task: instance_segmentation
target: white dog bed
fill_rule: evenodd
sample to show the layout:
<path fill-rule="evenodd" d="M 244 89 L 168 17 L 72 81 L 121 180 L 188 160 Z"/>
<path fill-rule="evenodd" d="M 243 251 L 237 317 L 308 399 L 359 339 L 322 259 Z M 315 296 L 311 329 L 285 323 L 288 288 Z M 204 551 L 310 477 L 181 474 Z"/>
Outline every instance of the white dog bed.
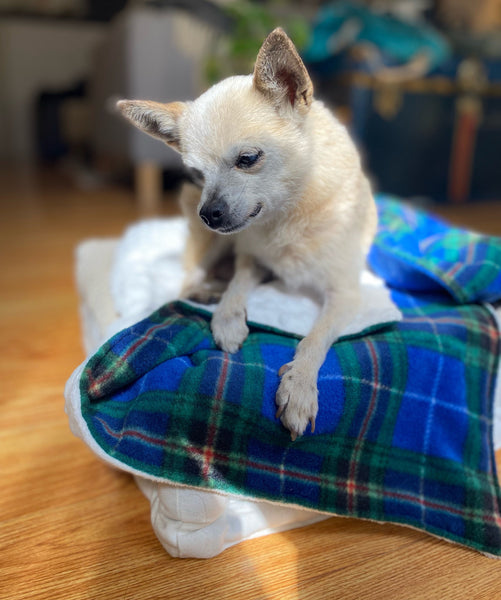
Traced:
<path fill-rule="evenodd" d="M 130 228 L 120 240 L 88 240 L 78 247 L 76 269 L 85 349 L 90 356 L 101 344 L 115 333 L 145 317 L 165 302 L 178 297 L 183 274 L 180 259 L 180 253 L 186 233 L 184 222 L 180 219 L 146 221 Z M 201 489 L 172 484 L 124 466 L 103 451 L 90 434 L 80 410 L 80 379 L 85 365 L 85 361 L 71 377 L 66 386 L 66 407 L 72 431 L 79 437 L 101 458 L 111 465 L 132 472 L 140 488 L 150 501 L 152 526 L 162 545 L 171 556 L 205 558 L 215 556 L 226 548 L 247 539 L 313 523 L 329 516 L 323 512 L 227 494 L 215 493 Z M 310 298 L 289 295 L 277 284 L 267 284 L 256 291 L 250 300 L 248 314 L 250 320 L 303 335 L 309 328 L 318 308 Z M 382 281 L 366 271 L 363 276 L 364 304 L 356 323 L 347 323 L 345 334 L 349 335 L 381 324 L 399 321 L 401 317 Z M 496 397 L 495 448 L 501 448 L 501 388 L 498 377 Z"/>

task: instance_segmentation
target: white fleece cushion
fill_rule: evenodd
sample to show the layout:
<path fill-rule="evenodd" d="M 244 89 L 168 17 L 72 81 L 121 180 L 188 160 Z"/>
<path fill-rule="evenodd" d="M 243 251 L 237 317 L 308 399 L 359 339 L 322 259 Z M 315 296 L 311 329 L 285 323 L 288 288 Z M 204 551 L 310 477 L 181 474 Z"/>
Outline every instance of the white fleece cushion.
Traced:
<path fill-rule="evenodd" d="M 77 275 L 82 307 L 84 336 L 89 353 L 112 334 L 145 316 L 167 301 L 178 297 L 183 275 L 180 256 L 186 234 L 185 223 L 180 219 L 147 221 L 132 226 L 118 242 L 94 240 L 83 244 L 77 253 Z M 280 506 L 263 501 L 252 501 L 153 481 L 135 474 L 137 484 L 150 501 L 152 526 L 159 540 L 170 555 L 180 557 L 208 558 L 243 540 L 301 526 L 327 518 L 322 513 Z M 287 294 L 279 284 L 263 286 L 249 301 L 249 319 L 298 333 L 306 333 L 314 319 L 318 306 L 308 297 Z M 399 314 L 381 281 L 366 272 L 363 281 L 366 301 L 357 324 L 347 324 L 346 332 L 358 331 L 375 322 L 398 320 Z M 66 406 L 72 431 L 81 438 L 99 455 L 80 413 L 79 374 L 78 369 L 66 385 Z M 501 372 L 497 382 L 494 432 L 496 448 L 501 448 Z M 114 466 L 109 457 L 100 456 Z M 501 308 L 496 314 L 501 322 Z"/>

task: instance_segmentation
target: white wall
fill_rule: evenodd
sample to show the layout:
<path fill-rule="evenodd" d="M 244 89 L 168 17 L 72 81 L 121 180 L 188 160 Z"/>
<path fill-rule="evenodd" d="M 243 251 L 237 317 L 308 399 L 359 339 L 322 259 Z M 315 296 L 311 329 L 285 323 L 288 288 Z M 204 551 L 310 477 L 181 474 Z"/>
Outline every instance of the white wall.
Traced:
<path fill-rule="evenodd" d="M 37 94 L 41 91 L 66 89 L 88 75 L 91 70 L 96 48 L 105 34 L 106 26 L 101 24 L 58 21 L 41 21 L 25 19 L 0 19 L 0 159 L 27 163 L 32 162 L 35 156 L 35 104 Z"/>

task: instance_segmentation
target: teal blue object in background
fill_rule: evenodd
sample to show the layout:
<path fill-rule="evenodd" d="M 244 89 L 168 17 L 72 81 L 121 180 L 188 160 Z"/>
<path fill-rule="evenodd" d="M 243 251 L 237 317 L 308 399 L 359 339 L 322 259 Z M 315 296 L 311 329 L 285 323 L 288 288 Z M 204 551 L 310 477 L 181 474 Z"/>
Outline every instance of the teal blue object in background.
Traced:
<path fill-rule="evenodd" d="M 380 52 L 398 63 L 404 64 L 410 61 L 416 54 L 423 53 L 428 56 L 430 70 L 442 64 L 452 55 L 447 40 L 433 28 L 423 23 L 415 24 L 405 22 L 391 15 L 376 13 L 361 5 L 350 1 L 340 1 L 327 4 L 320 9 L 313 28 L 310 44 L 303 53 L 303 58 L 310 64 L 328 59 L 349 46 L 365 42 L 376 46 Z"/>

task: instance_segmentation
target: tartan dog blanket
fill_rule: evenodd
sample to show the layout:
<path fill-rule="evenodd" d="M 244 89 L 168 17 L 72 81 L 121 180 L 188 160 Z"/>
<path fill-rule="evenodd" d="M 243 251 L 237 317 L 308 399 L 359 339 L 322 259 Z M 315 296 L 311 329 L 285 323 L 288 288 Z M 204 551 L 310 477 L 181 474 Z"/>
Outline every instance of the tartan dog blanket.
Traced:
<path fill-rule="evenodd" d="M 274 416 L 279 367 L 292 359 L 299 336 L 251 322 L 249 336 L 240 351 L 232 356 L 217 349 L 210 334 L 210 313 L 181 302 L 170 303 L 110 339 L 87 361 L 80 378 L 81 414 L 95 443 L 121 468 L 153 479 L 335 514 L 405 524 L 496 557 L 501 555 L 501 496 L 497 479 L 492 440 L 493 395 L 500 351 L 500 334 L 492 313 L 483 303 L 501 299 L 501 240 L 456 229 L 388 198 L 378 198 L 380 228 L 369 258 L 371 268 L 386 282 L 404 318 L 399 323 L 338 341 L 331 349 L 319 374 L 319 412 L 315 431 L 294 441 Z"/>

